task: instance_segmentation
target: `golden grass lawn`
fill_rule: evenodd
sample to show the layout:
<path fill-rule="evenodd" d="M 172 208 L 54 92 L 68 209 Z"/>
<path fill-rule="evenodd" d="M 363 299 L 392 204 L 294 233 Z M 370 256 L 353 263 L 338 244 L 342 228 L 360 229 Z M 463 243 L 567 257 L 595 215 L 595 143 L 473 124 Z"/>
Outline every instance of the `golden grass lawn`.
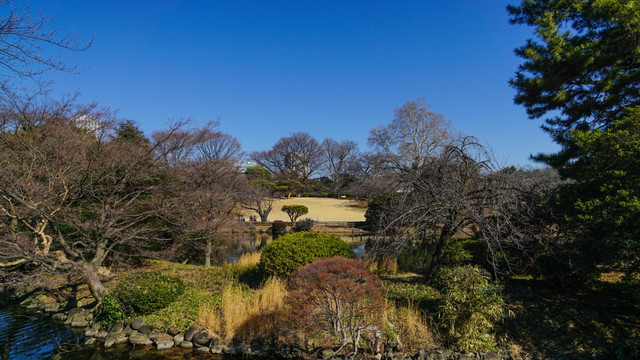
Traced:
<path fill-rule="evenodd" d="M 315 198 L 295 197 L 293 198 L 274 199 L 273 209 L 269 215 L 268 221 L 281 220 L 286 222 L 290 221 L 288 215 L 280 210 L 283 205 L 303 205 L 309 207 L 309 213 L 300 217 L 299 220 L 309 218 L 323 222 L 329 221 L 352 222 L 365 220 L 366 202 L 359 200 L 324 198 Z M 251 215 L 258 215 L 250 210 L 242 210 L 241 214 L 247 218 Z"/>

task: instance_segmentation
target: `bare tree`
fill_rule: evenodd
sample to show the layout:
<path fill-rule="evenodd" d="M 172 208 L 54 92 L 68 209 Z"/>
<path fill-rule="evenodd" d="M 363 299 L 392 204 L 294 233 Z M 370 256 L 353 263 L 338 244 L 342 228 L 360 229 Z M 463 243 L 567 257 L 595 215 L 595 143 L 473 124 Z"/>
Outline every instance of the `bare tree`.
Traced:
<path fill-rule="evenodd" d="M 250 154 L 251 159 L 274 174 L 279 180 L 288 179 L 293 179 L 305 184 L 310 180 L 311 176 L 319 170 L 322 164 L 323 153 L 320 144 L 312 137 L 308 133 L 302 132 L 297 132 L 288 137 L 282 138 L 278 140 L 271 150 L 259 152 L 254 152 Z"/>
<path fill-rule="evenodd" d="M 524 252 L 534 239 L 538 239 L 543 235 L 540 227 L 532 226 L 534 201 L 536 192 L 544 183 L 529 180 L 520 174 L 500 171 L 490 153 L 472 137 L 461 137 L 448 144 L 437 157 L 432 157 L 413 171 L 404 173 L 401 179 L 403 187 L 397 198 L 385 208 L 387 212 L 380 216 L 372 252 L 378 256 L 396 256 L 409 244 L 418 243 L 423 251 L 422 267 L 429 281 L 441 264 L 446 247 L 455 237 L 479 234 L 485 240 L 495 272 L 499 272 L 498 263 L 510 270 L 511 260 L 507 250 L 517 249 Z"/>
<path fill-rule="evenodd" d="M 540 193 L 535 191 L 548 185 L 541 178 L 539 182 L 529 181 L 518 172 L 501 171 L 490 151 L 473 137 L 454 134 L 449 122 L 441 115 L 431 112 L 422 100 L 408 102 L 396 110 L 393 122 L 389 125 L 380 127 L 371 131 L 369 142 L 377 151 L 378 163 L 375 167 L 378 173 L 395 173 L 392 182 L 387 183 L 388 203 L 379 207 L 380 211 L 376 216 L 374 227 L 376 231 L 371 253 L 379 258 L 397 256 L 408 244 L 419 244 L 423 252 L 422 266 L 428 280 L 434 275 L 441 263 L 446 247 L 454 237 L 478 234 L 484 238 L 496 273 L 500 264 L 510 266 L 507 249 L 526 250 L 531 244 L 532 239 L 538 239 L 546 230 L 533 225 L 533 202 Z"/>
<path fill-rule="evenodd" d="M 242 155 L 241 145 L 235 137 L 215 130 L 219 122 L 210 122 L 201 128 L 185 128 L 171 135 L 161 132 L 154 134 L 154 138 L 167 137 L 166 148 L 172 150 L 167 153 L 172 172 L 179 178 L 177 193 L 173 205 L 180 222 L 187 230 L 190 239 L 204 244 L 205 266 L 210 266 L 213 249 L 213 242 L 220 229 L 232 227 L 237 224 L 232 214 L 237 205 L 248 200 L 250 190 L 246 178 L 239 169 L 238 162 Z"/>
<path fill-rule="evenodd" d="M 431 156 L 437 155 L 452 138 L 451 123 L 440 114 L 432 112 L 422 98 L 414 101 L 408 101 L 402 107 L 395 109 L 394 118 L 391 124 L 372 129 L 368 140 L 369 144 L 379 154 L 396 170 L 415 169 L 425 164 Z"/>
<path fill-rule="evenodd" d="M 247 204 L 242 204 L 243 208 L 255 211 L 260 217 L 262 223 L 266 223 L 268 221 L 268 217 L 273 208 L 274 199 L 270 197 L 266 194 L 258 191 L 250 195 L 251 199 L 247 201 Z"/>
<path fill-rule="evenodd" d="M 84 108 L 65 103 L 52 107 L 51 116 L 46 116 L 47 111 L 37 108 L 31 121 L 13 120 L 23 125 L 14 130 L 7 130 L 0 134 L 0 214 L 12 226 L 5 226 L 3 231 L 10 234 L 0 240 L 4 248 L 11 250 L 0 254 L 1 268 L 24 270 L 24 267 L 57 272 L 65 269 L 84 275 L 93 296 L 100 301 L 106 293 L 98 275 L 98 268 L 120 256 L 145 255 L 147 246 L 166 240 L 161 224 L 170 225 L 175 207 L 172 169 L 166 165 L 171 151 L 180 152 L 184 142 L 172 142 L 173 138 L 185 132 L 181 123 L 155 136 L 151 143 L 123 141 L 114 130 L 115 121 L 109 112 L 88 111 Z M 4 115 L 10 118 L 19 113 L 21 117 L 30 118 L 27 105 Z M 30 233 L 37 236 L 30 246 L 26 241 Z M 79 126 L 93 120 L 99 126 Z M 77 122 L 79 113 L 86 117 Z"/>
<path fill-rule="evenodd" d="M 212 244 L 220 229 L 224 227 L 233 227 L 237 221 L 233 215 L 236 205 L 245 201 L 247 186 L 246 179 L 235 164 L 227 159 L 205 159 L 183 164 L 178 171 L 181 175 L 181 191 L 180 196 L 176 198 L 181 214 L 181 223 L 186 227 L 191 239 L 204 242 L 205 266 L 211 266 Z"/>
<path fill-rule="evenodd" d="M 355 181 L 350 184 L 346 190 L 355 195 L 365 198 L 369 201 L 376 195 L 380 193 L 396 191 L 399 187 L 399 174 L 388 165 L 383 155 L 377 153 L 369 152 L 362 154 L 356 159 L 354 173 Z"/>
<path fill-rule="evenodd" d="M 13 1 L 1 1 L 0 7 L 6 15 L 0 18 L 0 65 L 11 73 L 19 76 L 32 78 L 50 69 L 72 72 L 76 68 L 67 64 L 61 56 L 56 53 L 56 49 L 75 52 L 85 50 L 91 45 L 91 41 L 81 44 L 77 43 L 72 35 L 59 35 L 57 30 L 46 29 L 50 21 L 43 15 L 33 16 L 28 13 L 29 8 L 21 9 L 15 6 Z"/>
<path fill-rule="evenodd" d="M 268 170 L 259 166 L 246 168 L 245 174 L 249 183 L 251 186 L 248 192 L 247 202 L 241 205 L 246 209 L 255 211 L 260 217 L 262 223 L 266 223 L 273 206 L 274 201 L 272 197 L 276 188 L 272 173 Z"/>
<path fill-rule="evenodd" d="M 356 163 L 358 155 L 358 148 L 356 142 L 349 140 L 344 140 L 340 142 L 330 138 L 323 139 L 322 145 L 324 156 L 324 166 L 333 183 L 333 192 L 337 193 L 348 185 L 345 180 L 356 171 L 357 166 Z"/>

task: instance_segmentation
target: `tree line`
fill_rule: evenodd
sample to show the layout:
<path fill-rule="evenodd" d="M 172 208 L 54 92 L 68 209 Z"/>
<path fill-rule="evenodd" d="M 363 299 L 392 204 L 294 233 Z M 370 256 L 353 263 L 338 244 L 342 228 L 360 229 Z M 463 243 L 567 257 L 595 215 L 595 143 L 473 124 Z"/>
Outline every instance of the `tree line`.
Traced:
<path fill-rule="evenodd" d="M 532 119 L 545 119 L 544 128 L 561 147 L 560 152 L 533 156 L 545 168 L 528 170 L 498 164 L 488 147 L 475 138 L 456 131 L 443 115 L 433 112 L 423 99 L 409 101 L 396 109 L 391 123 L 371 129 L 368 141 L 370 152 L 360 152 L 355 141 L 317 140 L 303 131 L 278 139 L 271 149 L 244 154 L 237 139 L 218 130 L 216 121 L 195 128 L 189 121 L 174 122 L 147 138 L 134 122 L 118 119 L 110 109 L 76 103 L 75 98 L 53 99 L 40 91 L 20 92 L 7 80 L 3 82 L 0 115 L 0 228 L 0 267 L 4 281 L 27 281 L 45 273 L 82 273 L 97 300 L 105 295 L 97 269 L 106 264 L 133 264 L 138 257 L 171 256 L 192 245 L 204 254 L 204 263 L 209 265 L 219 231 L 239 226 L 233 215 L 239 205 L 256 211 L 265 222 L 273 205 L 271 196 L 305 193 L 349 194 L 369 200 L 367 219 L 373 233 L 367 255 L 383 267 L 409 248 L 417 249 L 419 270 L 430 282 L 445 260 L 447 252 L 455 238 L 470 237 L 482 240 L 483 254 L 496 277 L 521 272 L 535 273 L 565 287 L 585 282 L 608 270 L 622 271 L 628 284 L 638 284 L 640 210 L 638 188 L 639 139 L 637 21 L 640 15 L 633 1 L 586 1 L 535 0 L 508 7 L 512 23 L 534 26 L 537 36 L 515 52 L 525 60 L 510 83 L 517 91 L 515 102 L 524 106 Z M 14 74 L 34 78 L 40 71 L 19 69 L 37 67 L 70 70 L 51 59 L 41 56 L 37 44 L 44 42 L 75 51 L 84 48 L 39 30 L 42 23 L 31 23 L 30 32 L 19 33 L 28 17 L 16 15 L 1 23 L 0 36 L 34 56 L 21 57 L 0 50 L 0 65 Z M 258 165 L 241 172 L 240 163 L 249 158 Z"/>

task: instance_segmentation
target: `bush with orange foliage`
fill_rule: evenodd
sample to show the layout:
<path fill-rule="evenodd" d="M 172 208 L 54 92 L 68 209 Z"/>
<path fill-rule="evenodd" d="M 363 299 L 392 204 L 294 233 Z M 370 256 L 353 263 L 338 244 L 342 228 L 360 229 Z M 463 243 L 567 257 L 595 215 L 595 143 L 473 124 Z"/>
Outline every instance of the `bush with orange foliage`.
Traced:
<path fill-rule="evenodd" d="M 352 345 L 354 355 L 358 350 L 358 344 L 364 336 L 378 343 L 385 304 L 380 291 L 381 280 L 376 276 L 370 273 L 365 267 L 362 261 L 336 257 L 316 261 L 301 268 L 292 273 L 289 279 L 289 291 L 287 302 L 289 306 L 293 329 L 306 337 L 316 339 L 321 346 L 337 346 L 336 354 L 348 345 Z M 376 349 L 379 344 L 373 344 Z"/>

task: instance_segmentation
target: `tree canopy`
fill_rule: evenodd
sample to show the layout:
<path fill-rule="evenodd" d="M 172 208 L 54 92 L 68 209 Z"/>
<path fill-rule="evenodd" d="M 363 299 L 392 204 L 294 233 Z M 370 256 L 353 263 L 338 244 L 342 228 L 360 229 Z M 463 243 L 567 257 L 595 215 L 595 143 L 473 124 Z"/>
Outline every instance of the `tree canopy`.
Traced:
<path fill-rule="evenodd" d="M 640 35 L 640 5 L 635 0 L 615 0 L 593 1 L 571 0 L 524 0 L 519 6 L 512 5 L 508 7 L 511 23 L 529 25 L 535 28 L 536 38 L 528 40 L 524 46 L 516 49 L 516 54 L 524 59 L 510 83 L 517 91 L 515 102 L 524 106 L 532 119 L 544 118 L 546 123 L 543 127 L 563 147 L 560 153 L 553 156 L 538 156 L 538 159 L 552 165 L 561 164 L 577 155 L 572 151 L 570 129 L 605 129 L 613 125 L 614 121 L 627 116 L 629 108 L 640 103 L 640 44 L 637 40 Z"/>
<path fill-rule="evenodd" d="M 565 253 L 567 266 L 582 273 L 594 274 L 602 270 L 602 264 L 630 270 L 636 268 L 640 245 L 637 228 L 640 217 L 639 195 L 637 189 L 640 126 L 638 122 L 640 98 L 640 3 L 632 0 L 583 1 L 579 0 L 523 0 L 520 5 L 508 7 L 512 23 L 535 27 L 536 36 L 515 52 L 524 59 L 511 83 L 517 91 L 515 102 L 524 106 L 532 119 L 545 118 L 544 128 L 562 148 L 557 154 L 539 154 L 534 158 L 556 168 L 568 182 L 559 188 L 556 200 L 552 202 L 553 212 L 560 215 L 555 220 L 559 226 L 556 233 L 564 241 L 555 241 L 556 249 Z"/>

